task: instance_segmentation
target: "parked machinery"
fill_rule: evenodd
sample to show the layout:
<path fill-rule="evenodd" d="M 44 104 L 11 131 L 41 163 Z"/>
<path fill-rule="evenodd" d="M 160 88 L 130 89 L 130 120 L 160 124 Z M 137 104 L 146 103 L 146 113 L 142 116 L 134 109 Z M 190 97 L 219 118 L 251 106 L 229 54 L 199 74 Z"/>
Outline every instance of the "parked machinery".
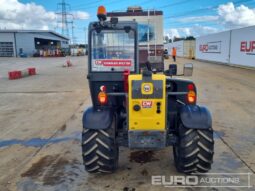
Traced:
<path fill-rule="evenodd" d="M 92 106 L 85 111 L 83 117 L 82 150 L 84 164 L 87 171 L 92 173 L 99 172 L 107 173 L 114 172 L 118 166 L 119 146 L 124 146 L 134 149 L 146 150 L 151 149 L 161 149 L 169 146 L 173 146 L 174 159 L 177 170 L 184 173 L 203 172 L 209 171 L 213 160 L 214 148 L 213 132 L 211 115 L 207 108 L 203 107 L 197 105 L 197 90 L 195 85 L 192 81 L 172 77 L 176 74 L 176 65 L 170 65 L 170 68 L 163 74 L 158 74 L 149 70 L 150 68 L 149 63 L 146 68 L 141 74 L 139 70 L 138 49 L 138 38 L 137 23 L 133 21 L 124 21 L 118 22 L 118 18 L 113 18 L 109 21 L 106 21 L 106 12 L 104 7 L 99 7 L 98 15 L 99 21 L 90 23 L 89 28 L 88 78 L 92 102 Z M 191 76 L 193 68 L 191 64 L 186 64 L 184 67 L 184 76 Z"/>

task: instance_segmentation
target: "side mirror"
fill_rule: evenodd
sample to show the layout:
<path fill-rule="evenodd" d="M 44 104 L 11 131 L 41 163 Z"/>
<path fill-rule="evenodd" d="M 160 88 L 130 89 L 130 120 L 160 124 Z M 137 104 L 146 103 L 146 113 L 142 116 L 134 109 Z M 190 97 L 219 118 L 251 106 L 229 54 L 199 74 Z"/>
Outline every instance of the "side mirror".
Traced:
<path fill-rule="evenodd" d="M 131 29 L 131 27 L 129 26 L 124 26 L 124 29 L 126 33 L 129 33 Z"/>
<path fill-rule="evenodd" d="M 153 68 L 152 71 L 153 74 L 157 74 L 157 69 L 155 68 Z"/>
<path fill-rule="evenodd" d="M 186 63 L 188 64 L 184 64 L 184 69 L 183 70 L 184 76 L 192 76 L 193 72 L 193 64 L 191 63 Z"/>
<path fill-rule="evenodd" d="M 175 64 L 170 64 L 169 67 L 169 69 L 165 71 L 164 72 L 165 75 L 168 76 L 176 76 L 177 74 L 177 65 Z"/>

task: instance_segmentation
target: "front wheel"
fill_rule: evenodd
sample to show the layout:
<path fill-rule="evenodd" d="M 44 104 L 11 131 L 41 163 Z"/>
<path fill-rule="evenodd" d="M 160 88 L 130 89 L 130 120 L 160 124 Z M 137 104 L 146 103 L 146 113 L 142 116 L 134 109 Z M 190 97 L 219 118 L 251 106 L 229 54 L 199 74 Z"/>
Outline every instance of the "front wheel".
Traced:
<path fill-rule="evenodd" d="M 213 134 L 213 129 L 188 129 L 182 124 L 179 125 L 178 133 L 179 141 L 177 145 L 173 147 L 175 165 L 178 171 L 184 173 L 190 174 L 191 173 L 204 173 L 208 172 L 211 168 L 211 164 L 213 163 L 214 145 Z"/>
<path fill-rule="evenodd" d="M 111 126 L 107 129 L 100 130 L 88 129 L 84 129 L 82 135 L 82 150 L 83 160 L 86 171 L 93 173 L 101 172 L 102 173 L 110 173 L 114 172 L 117 168 L 118 164 L 118 159 L 119 151 L 118 146 L 116 140 L 115 126 L 116 124 L 115 118 L 114 117 Z"/>

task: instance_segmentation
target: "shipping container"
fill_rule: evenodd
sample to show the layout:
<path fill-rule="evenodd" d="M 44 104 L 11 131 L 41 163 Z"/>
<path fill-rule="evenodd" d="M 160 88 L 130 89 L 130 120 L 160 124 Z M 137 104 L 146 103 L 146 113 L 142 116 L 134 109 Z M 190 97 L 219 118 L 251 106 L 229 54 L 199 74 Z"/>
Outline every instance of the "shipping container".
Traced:
<path fill-rule="evenodd" d="M 172 53 L 172 48 L 175 47 L 176 49 L 177 57 L 183 57 L 187 58 L 194 59 L 195 55 L 195 49 L 196 43 L 195 45 L 195 40 L 180 40 L 182 41 L 171 42 L 173 43 L 168 43 L 164 45 L 164 48 L 168 50 L 169 55 L 173 54 Z"/>
<path fill-rule="evenodd" d="M 242 28 L 219 33 L 209 35 L 196 38 L 196 58 L 202 60 L 217 62 L 232 65 L 246 67 L 251 67 L 255 68 L 255 26 L 248 27 Z"/>
<path fill-rule="evenodd" d="M 183 57 L 191 59 L 194 59 L 195 58 L 196 46 L 196 41 L 194 40 L 185 40 L 183 43 Z"/>
<path fill-rule="evenodd" d="M 177 41 L 175 42 L 169 43 L 164 45 L 164 48 L 168 50 L 169 55 L 173 56 L 172 55 L 172 49 L 173 47 L 176 48 L 176 53 L 177 57 L 183 57 L 183 41 Z"/>
<path fill-rule="evenodd" d="M 255 26 L 251 26 L 253 27 L 248 27 L 240 29 L 232 30 L 231 33 L 231 39 L 230 58 L 230 64 L 232 65 L 236 65 L 250 67 L 255 67 Z"/>
<path fill-rule="evenodd" d="M 223 32 L 206 36 L 198 37 L 196 40 L 196 59 L 213 61 L 215 62 L 228 63 L 230 59 L 229 51 L 230 49 L 230 31 L 226 31 L 228 32 Z"/>

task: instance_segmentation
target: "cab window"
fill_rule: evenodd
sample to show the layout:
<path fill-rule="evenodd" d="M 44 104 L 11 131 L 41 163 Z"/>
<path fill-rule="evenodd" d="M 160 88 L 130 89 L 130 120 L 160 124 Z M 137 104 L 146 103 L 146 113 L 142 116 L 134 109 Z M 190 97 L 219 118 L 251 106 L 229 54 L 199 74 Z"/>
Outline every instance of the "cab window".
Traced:
<path fill-rule="evenodd" d="M 91 49 L 92 67 L 92 71 L 122 71 L 127 70 L 134 71 L 135 67 L 134 68 L 135 54 L 135 44 L 134 31 L 130 30 L 128 33 L 123 30 L 112 31 L 110 30 L 103 30 L 99 32 L 95 31 L 92 32 L 92 45 Z"/>

